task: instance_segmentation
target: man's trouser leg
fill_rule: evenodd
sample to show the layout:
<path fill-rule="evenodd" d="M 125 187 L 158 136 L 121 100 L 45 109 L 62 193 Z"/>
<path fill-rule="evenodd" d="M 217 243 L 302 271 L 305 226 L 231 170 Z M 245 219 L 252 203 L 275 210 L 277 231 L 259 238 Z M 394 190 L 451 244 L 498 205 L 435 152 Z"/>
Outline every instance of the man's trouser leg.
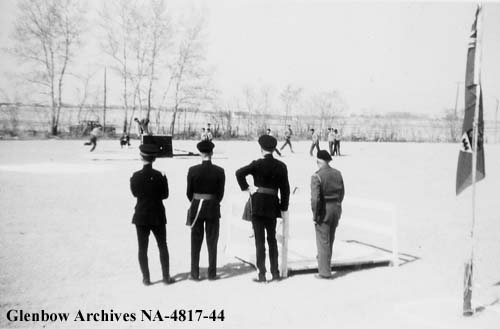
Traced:
<path fill-rule="evenodd" d="M 143 276 L 143 280 L 150 280 L 150 275 L 148 265 L 148 259 L 147 254 L 149 238 L 150 228 L 149 226 L 136 225 L 137 236 L 138 242 L 138 258 L 141 271 Z"/>
<path fill-rule="evenodd" d="M 278 249 L 276 237 L 276 229 L 277 219 L 268 219 L 264 221 L 267 236 L 267 240 L 269 249 L 269 254 L 271 270 L 273 277 L 279 277 L 278 254 Z"/>
<path fill-rule="evenodd" d="M 331 244 L 331 226 L 325 223 L 320 224 L 316 224 L 315 227 L 316 237 L 316 241 L 318 252 L 318 272 L 320 276 L 325 277 L 331 277 L 331 251 L 332 253 Z"/>
<path fill-rule="evenodd" d="M 191 277 L 195 279 L 199 278 L 199 262 L 201 246 L 203 241 L 204 235 L 204 219 L 199 218 L 195 224 L 191 229 Z"/>
<path fill-rule="evenodd" d="M 313 157 L 313 150 L 316 144 L 314 143 L 312 143 L 310 149 L 310 153 L 309 151 L 311 157 L 312 155 Z"/>
<path fill-rule="evenodd" d="M 280 148 L 280 150 L 283 150 L 288 143 L 288 142 L 286 139 L 285 141 Z"/>
<path fill-rule="evenodd" d="M 97 138 L 96 137 L 92 137 L 91 140 L 91 144 L 93 145 L 90 151 L 92 152 L 96 147 L 97 142 Z"/>
<path fill-rule="evenodd" d="M 259 277 L 265 276 L 266 271 L 265 260 L 265 225 L 264 223 L 265 219 L 253 217 L 252 220 L 252 224 L 254 232 L 256 251 L 256 262 L 257 268 L 259 272 Z"/>
<path fill-rule="evenodd" d="M 332 155 L 334 155 L 334 151 L 333 148 L 334 142 L 329 141 L 328 143 L 329 145 L 329 149 L 330 155 L 334 156 Z"/>
<path fill-rule="evenodd" d="M 291 151 L 293 152 L 293 151 L 290 139 L 286 139 L 282 146 L 281 146 L 280 150 L 283 150 L 288 144 L 289 146 Z"/>
<path fill-rule="evenodd" d="M 152 229 L 154 235 L 159 249 L 160 262 L 161 264 L 163 279 L 167 279 L 170 278 L 169 265 L 169 255 L 167 243 L 166 238 L 166 225 L 159 225 L 157 226 L 153 226 Z"/>
<path fill-rule="evenodd" d="M 315 143 L 315 146 L 318 153 L 320 150 L 319 143 L 319 141 Z"/>
<path fill-rule="evenodd" d="M 205 227 L 208 255 L 208 260 L 209 264 L 208 271 L 208 278 L 215 278 L 217 273 L 217 247 L 219 234 L 219 230 L 220 226 L 219 219 L 211 219 L 206 221 Z"/>

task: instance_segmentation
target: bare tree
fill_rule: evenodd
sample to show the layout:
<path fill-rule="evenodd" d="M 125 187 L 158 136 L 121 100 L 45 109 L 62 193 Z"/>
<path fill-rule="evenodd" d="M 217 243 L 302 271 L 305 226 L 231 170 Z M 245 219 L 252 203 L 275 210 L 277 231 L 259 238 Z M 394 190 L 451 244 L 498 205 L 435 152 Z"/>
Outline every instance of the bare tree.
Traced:
<path fill-rule="evenodd" d="M 285 110 L 285 126 L 288 124 L 288 120 L 294 108 L 297 104 L 298 103 L 302 93 L 302 88 L 298 87 L 294 87 L 290 84 L 285 87 L 285 89 L 280 93 L 280 98 L 283 103 Z"/>
<path fill-rule="evenodd" d="M 448 109 L 444 111 L 443 121 L 444 120 L 446 126 L 449 131 L 449 141 L 451 142 L 455 142 L 459 139 L 461 131 L 461 122 L 459 116 L 461 114 L 458 114 L 456 109 Z"/>
<path fill-rule="evenodd" d="M 20 0 L 18 6 L 20 14 L 16 19 L 14 31 L 12 37 L 16 43 L 11 52 L 24 63 L 29 63 L 32 67 L 27 80 L 43 88 L 43 94 L 48 95 L 51 108 L 50 122 L 52 135 L 57 135 L 62 104 L 64 82 L 68 72 L 68 68 L 80 44 L 80 39 L 85 18 L 85 10 L 77 0 L 49 0 L 45 1 L 27 0 Z"/>
<path fill-rule="evenodd" d="M 129 96 L 130 63 L 129 44 L 131 43 L 130 36 L 132 33 L 131 26 L 133 9 L 129 2 L 122 0 L 106 1 L 100 16 L 101 27 L 104 33 L 105 37 L 101 44 L 102 50 L 112 58 L 113 62 L 112 68 L 114 72 L 118 73 L 123 83 L 122 97 L 123 99 L 124 111 L 123 132 L 128 132 L 128 118 Z"/>
<path fill-rule="evenodd" d="M 335 119 L 338 119 L 341 114 L 347 109 L 347 105 L 345 101 L 341 96 L 339 92 L 335 91 L 331 91 L 329 92 L 321 92 L 314 95 L 311 98 L 310 107 L 311 105 L 311 113 L 318 116 L 320 120 L 320 132 L 324 129 L 326 123 Z"/>
<path fill-rule="evenodd" d="M 169 65 L 170 78 L 164 93 L 162 105 L 168 97 L 172 106 L 173 110 L 170 128 L 170 133 L 174 135 L 177 116 L 180 110 L 190 107 L 198 107 L 200 103 L 209 98 L 209 87 L 210 77 L 204 66 L 206 57 L 205 50 L 205 20 L 202 14 L 201 15 L 183 20 L 178 23 L 179 28 L 176 32 L 177 36 L 174 58 Z"/>
<path fill-rule="evenodd" d="M 244 103 L 248 113 L 247 118 L 247 136 L 251 138 L 252 125 L 253 121 L 253 117 L 256 113 L 258 110 L 258 103 L 256 94 L 254 89 L 250 87 L 246 86 L 243 91 Z"/>
<path fill-rule="evenodd" d="M 134 1 L 114 0 L 106 3 L 101 14 L 102 28 L 105 32 L 106 38 L 102 46 L 105 51 L 114 61 L 113 70 L 120 75 L 123 85 L 124 121 L 124 131 L 129 131 L 137 108 L 139 112 L 139 116 L 143 116 L 144 103 L 147 103 L 145 118 L 149 120 L 153 101 L 154 82 L 158 79 L 157 68 L 160 61 L 160 56 L 168 51 L 171 35 L 170 18 L 164 0 Z M 131 106 L 133 111 L 128 113 Z"/>
<path fill-rule="evenodd" d="M 148 63 L 149 69 L 147 95 L 147 113 L 146 117 L 149 121 L 152 103 L 154 82 L 157 80 L 157 76 L 156 67 L 159 61 L 159 57 L 162 55 L 162 51 L 166 52 L 170 46 L 171 32 L 170 18 L 166 11 L 166 6 L 164 0 L 152 0 L 148 9 L 149 15 L 148 14 L 150 24 L 148 29 L 149 51 L 149 56 Z"/>

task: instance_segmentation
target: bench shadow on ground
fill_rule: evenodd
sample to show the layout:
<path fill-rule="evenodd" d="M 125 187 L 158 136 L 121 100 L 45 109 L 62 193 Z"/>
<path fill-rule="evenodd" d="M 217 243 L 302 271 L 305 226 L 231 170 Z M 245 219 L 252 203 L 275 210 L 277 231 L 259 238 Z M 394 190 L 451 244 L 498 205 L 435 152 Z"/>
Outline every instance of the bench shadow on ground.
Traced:
<path fill-rule="evenodd" d="M 234 262 L 226 264 L 222 267 L 217 267 L 217 272 L 218 280 L 222 280 L 227 279 L 241 275 L 243 275 L 255 271 L 255 267 L 247 263 L 241 262 Z M 184 272 L 176 274 L 172 277 L 176 282 L 176 283 L 182 281 L 190 279 L 190 272 Z M 207 280 L 207 273 L 208 267 L 200 267 L 200 281 Z"/>
<path fill-rule="evenodd" d="M 336 265 L 331 267 L 333 273 L 331 278 L 329 278 L 330 280 L 337 279 L 352 273 L 357 272 L 368 270 L 379 267 L 384 267 L 391 266 L 391 260 L 386 261 L 370 262 L 347 265 Z M 399 267 L 407 265 L 421 259 L 419 257 L 405 253 L 398 253 L 399 263 L 398 265 Z M 317 273 L 317 268 L 309 268 L 307 269 L 295 270 L 289 272 L 289 276 L 299 275 L 304 274 L 310 274 Z M 355 240 L 347 240 L 347 242 L 352 242 L 361 244 L 386 252 L 390 254 L 392 251 L 375 245 L 369 244 Z"/>
<path fill-rule="evenodd" d="M 366 264 L 356 265 L 336 266 L 332 267 L 332 276 L 327 280 L 334 280 L 356 272 L 359 272 L 379 267 L 385 267 L 389 264 L 379 263 L 375 264 Z M 295 270 L 289 273 L 289 277 L 306 274 L 317 274 L 318 272 L 317 268 L 313 268 L 309 269 Z"/>

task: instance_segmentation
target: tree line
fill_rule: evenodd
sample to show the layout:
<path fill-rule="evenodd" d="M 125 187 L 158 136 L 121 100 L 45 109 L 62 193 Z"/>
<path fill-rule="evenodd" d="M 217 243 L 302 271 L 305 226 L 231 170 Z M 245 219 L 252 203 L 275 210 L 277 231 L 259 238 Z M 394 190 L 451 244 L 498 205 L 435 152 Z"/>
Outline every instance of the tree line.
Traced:
<path fill-rule="evenodd" d="M 170 8 L 164 0 L 111 0 L 103 2 L 99 9 L 87 9 L 82 1 L 74 0 L 19 0 L 18 12 L 11 35 L 13 46 L 7 51 L 22 63 L 23 71 L 15 73 L 29 89 L 40 92 L 43 102 L 50 105 L 50 133 L 57 136 L 60 131 L 61 112 L 65 103 L 73 102 L 64 98 L 70 88 L 76 89 L 80 111 L 89 108 L 88 104 L 101 104 L 104 113 L 103 120 L 106 125 L 107 92 L 106 82 L 111 75 L 119 84 L 121 97 L 119 106 L 123 108 L 121 131 L 129 133 L 132 127 L 134 116 L 148 119 L 154 132 L 160 132 L 165 116 L 170 120 L 168 133 L 175 134 L 182 114 L 186 118 L 186 109 L 208 109 L 216 114 L 214 121 L 228 121 L 234 112 L 247 111 L 247 130 L 258 129 L 265 125 L 267 114 L 285 113 L 285 126 L 291 116 L 298 113 L 305 113 L 321 117 L 320 124 L 322 128 L 330 118 L 343 115 L 348 108 L 346 101 L 339 92 L 333 89 L 329 91 L 309 92 L 300 87 L 289 84 L 279 92 L 268 86 L 244 86 L 239 96 L 228 101 L 213 84 L 213 69 L 207 62 L 207 18 L 204 10 L 193 10 L 188 13 L 179 13 Z M 95 62 L 103 67 L 103 78 L 95 72 L 78 72 L 78 57 L 85 49 L 90 37 L 86 34 L 92 24 L 96 25 L 99 52 Z M 77 78 L 76 88 L 67 81 Z M 98 17 L 96 24 L 89 17 Z"/>

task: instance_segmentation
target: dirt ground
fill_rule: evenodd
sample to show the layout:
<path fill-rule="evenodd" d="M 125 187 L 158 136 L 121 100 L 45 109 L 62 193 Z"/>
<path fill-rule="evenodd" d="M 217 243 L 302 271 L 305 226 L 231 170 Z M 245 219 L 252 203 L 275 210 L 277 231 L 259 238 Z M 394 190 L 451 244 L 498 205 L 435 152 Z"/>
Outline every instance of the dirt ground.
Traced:
<path fill-rule="evenodd" d="M 214 162 L 225 168 L 227 178 L 219 247 L 219 271 L 223 280 L 195 282 L 187 280 L 190 260 L 189 231 L 184 224 L 188 202 L 185 195 L 187 169 L 200 159 L 187 157 L 157 160 L 155 167 L 167 174 L 171 191 L 171 197 L 165 201 L 171 274 L 179 281 L 172 285 L 155 284 L 149 287 L 143 287 L 137 259 L 136 233 L 131 221 L 135 201 L 129 190 L 129 178 L 141 165 L 135 140 L 131 149 L 120 149 L 117 141 L 100 141 L 93 154 L 79 141 L 47 140 L 43 141 L 0 141 L 0 328 L 10 327 L 29 328 L 35 327 L 88 328 L 100 327 L 247 328 L 499 328 L 500 322 L 500 248 L 500 145 L 486 145 L 486 178 L 477 185 L 477 217 L 475 234 L 474 303 L 481 311 L 469 318 L 461 317 L 464 262 L 470 253 L 471 188 L 458 197 L 454 193 L 458 146 L 453 144 L 342 143 L 343 156 L 334 158 L 332 165 L 342 171 L 346 188 L 346 198 L 376 200 L 392 204 L 397 208 L 400 251 L 419 258 L 398 268 L 386 267 L 336 272 L 334 280 L 318 280 L 311 274 L 294 275 L 278 283 L 254 284 L 255 270 L 225 252 L 229 247 L 228 230 L 234 217 L 233 204 L 245 197 L 237 187 L 234 171 L 260 155 L 257 142 L 216 142 Z M 176 309 L 224 310 L 225 321 L 159 322 L 77 322 L 71 320 L 77 312 L 139 312 L 143 310 L 158 310 L 168 315 Z M 299 189 L 294 201 L 307 204 L 310 176 L 316 169 L 315 160 L 308 155 L 308 142 L 295 143 L 296 154 L 285 150 L 283 160 L 288 166 L 291 186 Z M 9 322 L 5 314 L 13 308 L 27 312 L 69 312 L 70 322 Z M 153 238 L 150 242 L 149 260 L 153 282 L 161 279 L 157 248 Z M 195 151 L 195 141 L 174 141 L 174 148 Z M 291 225 L 305 225 L 305 219 L 290 213 Z M 202 251 L 202 266 L 206 266 L 206 252 Z"/>

